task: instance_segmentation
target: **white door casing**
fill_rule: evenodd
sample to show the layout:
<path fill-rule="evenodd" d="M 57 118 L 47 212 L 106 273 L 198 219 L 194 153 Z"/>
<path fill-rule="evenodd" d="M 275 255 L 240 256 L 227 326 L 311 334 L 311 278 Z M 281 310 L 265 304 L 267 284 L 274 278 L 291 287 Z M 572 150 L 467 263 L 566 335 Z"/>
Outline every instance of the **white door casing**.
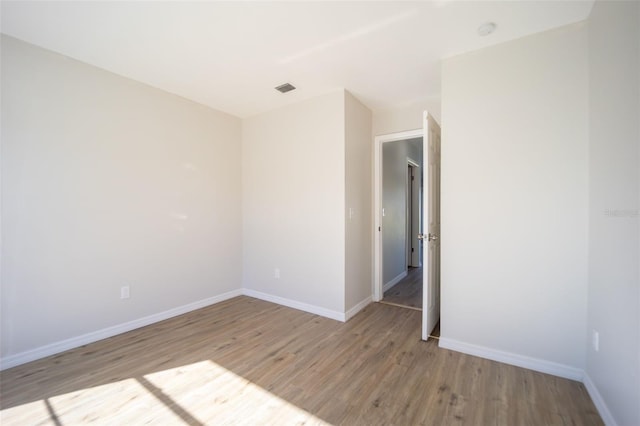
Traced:
<path fill-rule="evenodd" d="M 440 157 L 441 137 L 440 128 L 434 118 L 425 111 L 424 118 L 423 158 L 424 172 L 424 188 L 425 192 L 423 214 L 423 223 L 426 231 L 421 235 L 423 246 L 423 299 L 422 322 L 422 339 L 426 341 L 440 318 Z"/>

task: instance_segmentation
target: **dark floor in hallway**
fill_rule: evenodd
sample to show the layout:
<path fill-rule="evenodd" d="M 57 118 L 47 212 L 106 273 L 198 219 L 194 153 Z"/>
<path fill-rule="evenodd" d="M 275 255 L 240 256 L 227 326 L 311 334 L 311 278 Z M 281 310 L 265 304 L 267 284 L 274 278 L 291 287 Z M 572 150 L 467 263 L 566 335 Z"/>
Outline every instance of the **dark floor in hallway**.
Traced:
<path fill-rule="evenodd" d="M 389 303 L 421 309 L 422 305 L 423 292 L 422 291 L 422 267 L 415 268 L 413 267 L 409 267 L 407 276 L 404 278 L 397 284 L 385 292 L 383 296 L 383 302 Z"/>

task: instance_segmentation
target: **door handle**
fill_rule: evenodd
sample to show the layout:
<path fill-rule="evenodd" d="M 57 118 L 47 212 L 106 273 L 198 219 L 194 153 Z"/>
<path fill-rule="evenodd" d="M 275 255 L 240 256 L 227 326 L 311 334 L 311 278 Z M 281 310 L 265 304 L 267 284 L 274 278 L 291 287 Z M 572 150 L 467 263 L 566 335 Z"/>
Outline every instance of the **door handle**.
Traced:
<path fill-rule="evenodd" d="M 419 240 L 434 241 L 438 239 L 438 236 L 434 234 L 430 234 L 430 233 L 428 234 L 418 234 L 418 238 Z"/>

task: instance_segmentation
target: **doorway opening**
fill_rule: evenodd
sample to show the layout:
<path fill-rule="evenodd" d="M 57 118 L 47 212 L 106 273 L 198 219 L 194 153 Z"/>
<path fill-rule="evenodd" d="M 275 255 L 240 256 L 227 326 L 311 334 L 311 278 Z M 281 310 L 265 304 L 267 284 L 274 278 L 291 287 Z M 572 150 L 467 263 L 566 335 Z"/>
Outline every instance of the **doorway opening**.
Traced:
<path fill-rule="evenodd" d="M 382 212 L 380 222 L 381 254 L 382 262 L 381 269 L 382 289 L 380 302 L 417 310 L 422 310 L 422 244 L 418 238 L 421 233 L 422 205 L 422 174 L 423 140 L 421 130 L 411 134 L 404 132 L 396 136 L 405 136 L 405 138 L 383 141 L 381 148 L 381 193 Z"/>
<path fill-rule="evenodd" d="M 374 150 L 374 203 L 375 223 L 374 248 L 374 301 L 407 306 L 416 309 L 422 308 L 422 340 L 429 340 L 440 319 L 440 193 L 440 127 L 426 111 L 423 116 L 425 128 L 385 135 L 376 136 Z M 422 305 L 393 300 L 393 296 L 422 292 Z M 411 143 L 415 144 L 416 149 L 412 151 Z M 408 286 L 398 288 L 401 283 Z M 414 190 L 418 193 L 416 201 Z"/>

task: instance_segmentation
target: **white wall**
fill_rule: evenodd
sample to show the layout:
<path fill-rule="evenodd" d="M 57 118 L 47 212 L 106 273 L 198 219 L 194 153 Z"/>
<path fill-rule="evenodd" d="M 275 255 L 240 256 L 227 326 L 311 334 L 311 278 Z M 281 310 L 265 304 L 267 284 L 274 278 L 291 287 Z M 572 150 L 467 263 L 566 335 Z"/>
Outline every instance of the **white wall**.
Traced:
<path fill-rule="evenodd" d="M 406 238 L 407 192 L 406 193 L 408 159 L 412 160 L 422 167 L 422 138 L 408 140 L 388 142 L 382 144 L 382 205 L 386 214 L 382 217 L 382 229 L 383 285 L 388 284 L 407 270 L 406 248 L 407 244 Z"/>
<path fill-rule="evenodd" d="M 2 357 L 12 355 L 225 293 L 241 286 L 240 203 L 240 120 L 155 89 L 19 41 L 2 36 Z M 120 300 L 120 286 L 131 285 L 131 299 Z"/>
<path fill-rule="evenodd" d="M 345 308 L 347 312 L 351 309 L 370 300 L 372 293 L 372 249 L 373 245 L 372 236 L 373 219 L 372 210 L 372 156 L 373 150 L 371 130 L 372 122 L 372 112 L 348 92 L 345 92 L 345 201 L 346 205 L 345 218 L 345 264 L 346 268 L 345 283 Z"/>
<path fill-rule="evenodd" d="M 590 337 L 587 341 L 587 373 L 599 391 L 618 425 L 640 425 L 640 286 L 638 265 L 640 261 L 638 215 L 640 195 L 639 171 L 640 111 L 640 2 L 598 2 L 594 5 L 589 22 L 589 83 L 590 106 L 589 134 L 590 138 L 589 165 L 590 190 L 589 195 L 589 274 L 588 333 L 598 330 L 600 338 L 599 352 L 594 351 Z"/>
<path fill-rule="evenodd" d="M 343 314 L 345 306 L 345 107 L 344 90 L 336 92 L 249 118 L 243 121 L 242 167 L 243 222 L 243 284 L 247 289 L 309 305 L 337 314 Z M 274 268 L 280 268 L 280 279 L 274 277 Z"/>
<path fill-rule="evenodd" d="M 568 371 L 584 368 L 587 288 L 587 208 L 588 204 L 587 83 L 586 31 L 583 24 L 576 24 L 445 60 L 443 64 L 442 97 L 442 343 L 463 345 L 569 367 Z"/>
<path fill-rule="evenodd" d="M 373 112 L 373 135 L 376 136 L 410 130 L 421 129 L 423 126 L 423 112 L 426 110 L 435 117 L 437 122 L 440 123 L 441 111 L 441 106 L 440 97 L 431 98 L 431 99 L 388 110 L 378 110 Z"/>
<path fill-rule="evenodd" d="M 108 335 L 178 310 L 248 291 L 295 302 L 321 314 L 340 319 L 364 306 L 371 298 L 371 151 L 371 112 L 348 92 L 340 91 L 244 121 L 8 37 L 2 37 L 2 243 L 2 357 L 12 365 Z M 120 286 L 130 285 L 131 298 L 120 300 Z M 280 268 L 281 279 L 274 279 L 274 269 Z M 351 220 L 347 204 L 354 209 Z"/>

